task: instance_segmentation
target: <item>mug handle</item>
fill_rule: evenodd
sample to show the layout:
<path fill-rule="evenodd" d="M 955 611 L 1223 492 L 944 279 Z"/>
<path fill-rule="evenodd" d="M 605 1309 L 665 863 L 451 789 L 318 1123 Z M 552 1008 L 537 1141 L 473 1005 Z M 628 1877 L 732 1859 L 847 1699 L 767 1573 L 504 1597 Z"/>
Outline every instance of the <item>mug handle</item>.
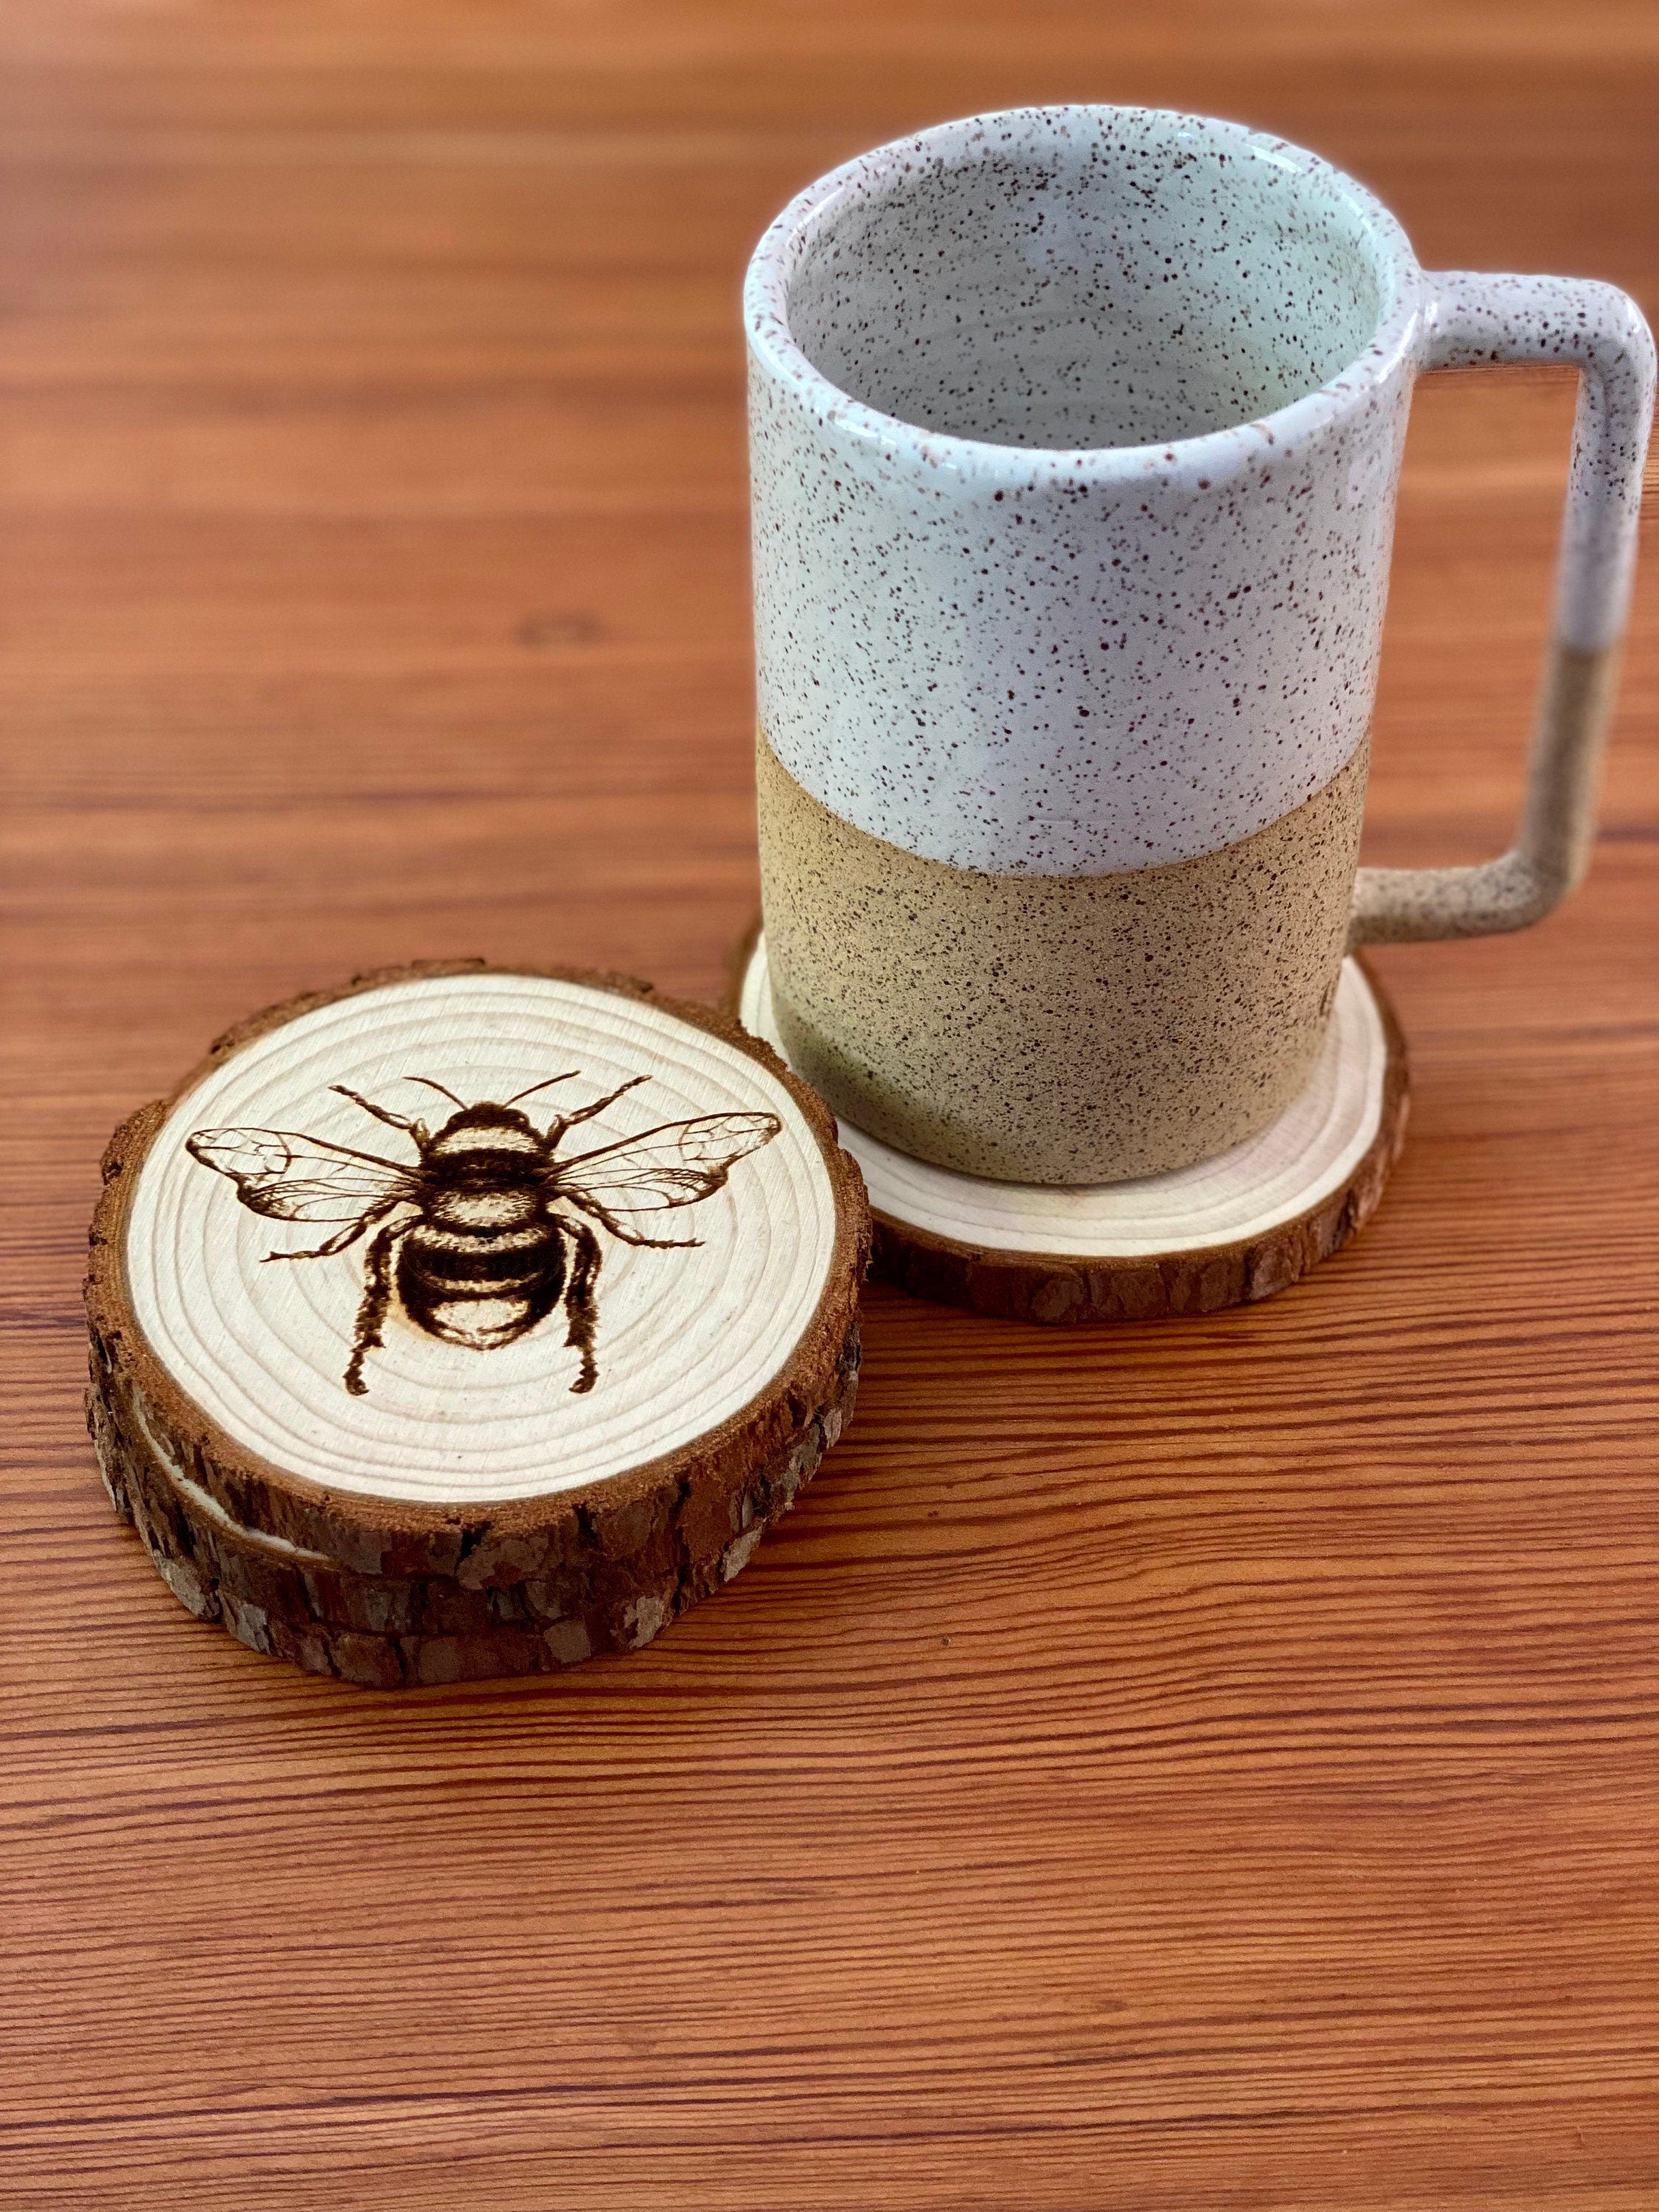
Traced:
<path fill-rule="evenodd" d="M 1527 793 L 1515 845 L 1498 859 L 1475 866 L 1414 870 L 1363 867 L 1357 872 L 1349 945 L 1472 937 L 1524 928 L 1545 916 L 1583 877 L 1593 842 L 1600 763 L 1633 570 L 1643 465 L 1655 388 L 1655 343 L 1636 303 L 1613 286 L 1586 280 L 1450 272 L 1430 274 L 1433 307 L 1425 368 L 1458 368 L 1525 362 L 1568 362 L 1580 373 L 1573 448 L 1559 554 L 1553 626 L 1534 722 Z"/>

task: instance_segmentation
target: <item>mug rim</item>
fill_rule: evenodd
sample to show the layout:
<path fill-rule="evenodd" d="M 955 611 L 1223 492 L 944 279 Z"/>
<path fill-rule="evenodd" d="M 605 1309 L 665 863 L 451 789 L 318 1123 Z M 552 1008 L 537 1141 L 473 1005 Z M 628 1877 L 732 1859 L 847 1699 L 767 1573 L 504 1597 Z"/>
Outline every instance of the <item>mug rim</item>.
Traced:
<path fill-rule="evenodd" d="M 1133 105 L 1073 103 L 1011 108 L 957 118 L 878 147 L 826 173 L 793 198 L 762 235 L 747 268 L 743 309 L 750 351 L 758 364 L 792 392 L 817 419 L 895 465 L 921 465 L 969 483 L 1016 487 L 1058 472 L 1100 483 L 1232 474 L 1261 445 L 1290 447 L 1330 425 L 1389 380 L 1420 345 L 1426 317 L 1424 276 L 1398 219 L 1364 185 L 1323 158 L 1286 140 L 1222 118 Z M 830 380 L 807 356 L 789 328 L 787 288 L 816 234 L 851 189 L 903 171 L 917 156 L 959 154 L 990 131 L 1016 125 L 1060 137 L 1073 118 L 1095 128 L 1102 118 L 1133 118 L 1153 125 L 1165 140 L 1182 131 L 1318 182 L 1354 210 L 1374 246 L 1380 297 L 1378 317 L 1364 351 L 1322 383 L 1266 414 L 1196 434 L 1141 445 L 1078 448 L 1015 446 L 932 430 L 860 401 Z"/>

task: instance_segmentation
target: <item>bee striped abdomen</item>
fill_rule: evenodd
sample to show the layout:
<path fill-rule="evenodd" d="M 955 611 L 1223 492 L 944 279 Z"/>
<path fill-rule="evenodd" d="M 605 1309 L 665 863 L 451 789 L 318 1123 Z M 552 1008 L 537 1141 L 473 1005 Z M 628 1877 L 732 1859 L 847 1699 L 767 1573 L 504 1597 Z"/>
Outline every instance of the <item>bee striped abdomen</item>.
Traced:
<path fill-rule="evenodd" d="M 483 1349 L 507 1342 L 528 1331 L 555 1308 L 563 1287 L 564 1258 L 559 1234 L 550 1220 L 541 1219 L 509 1231 L 450 1229 L 423 1222 L 412 1229 L 401 1245 L 398 1273 L 398 1293 L 405 1310 L 416 1324 L 444 1340 Z"/>
<path fill-rule="evenodd" d="M 548 1213 L 537 1176 L 540 1149 L 528 1132 L 484 1121 L 482 1116 L 438 1146 L 429 1169 L 434 1186 L 425 1214 L 402 1242 L 398 1268 L 398 1294 L 411 1321 L 445 1340 L 484 1349 L 510 1342 L 528 1332 L 556 1306 L 564 1285 L 565 1258 L 559 1231 Z"/>

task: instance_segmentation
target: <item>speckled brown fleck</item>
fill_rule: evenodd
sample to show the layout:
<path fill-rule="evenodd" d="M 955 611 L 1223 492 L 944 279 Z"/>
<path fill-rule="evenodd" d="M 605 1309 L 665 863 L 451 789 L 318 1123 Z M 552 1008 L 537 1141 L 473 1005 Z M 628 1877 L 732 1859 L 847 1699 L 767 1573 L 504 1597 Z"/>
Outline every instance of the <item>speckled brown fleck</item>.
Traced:
<path fill-rule="evenodd" d="M 1366 745 L 1315 795 L 1255 835 L 1200 858 L 1142 870 L 1080 876 L 999 875 L 919 858 L 841 820 L 782 769 L 763 733 L 757 750 L 763 901 L 776 1015 L 793 1064 L 848 1121 L 916 1157 L 968 1173 L 1051 1184 L 1108 1182 L 1176 1169 L 1214 1155 L 1258 1131 L 1288 1103 L 1306 1077 L 1322 1036 L 1344 951 L 1366 781 Z"/>

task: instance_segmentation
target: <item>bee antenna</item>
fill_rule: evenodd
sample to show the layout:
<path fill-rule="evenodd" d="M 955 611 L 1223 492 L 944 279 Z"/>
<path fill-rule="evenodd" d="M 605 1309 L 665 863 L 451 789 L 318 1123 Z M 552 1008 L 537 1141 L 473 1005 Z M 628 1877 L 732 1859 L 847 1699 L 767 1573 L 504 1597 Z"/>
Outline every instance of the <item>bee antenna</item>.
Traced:
<path fill-rule="evenodd" d="M 511 1106 L 544 1089 L 572 1079 L 580 1073 L 580 1070 L 572 1070 L 551 1078 L 544 1079 L 516 1094 L 512 1097 L 501 1103 L 505 1105 Z"/>
<path fill-rule="evenodd" d="M 443 1085 L 431 1079 L 411 1077 L 404 1079 L 430 1088 L 449 1099 L 459 1109 L 465 1111 L 465 1103 Z"/>

